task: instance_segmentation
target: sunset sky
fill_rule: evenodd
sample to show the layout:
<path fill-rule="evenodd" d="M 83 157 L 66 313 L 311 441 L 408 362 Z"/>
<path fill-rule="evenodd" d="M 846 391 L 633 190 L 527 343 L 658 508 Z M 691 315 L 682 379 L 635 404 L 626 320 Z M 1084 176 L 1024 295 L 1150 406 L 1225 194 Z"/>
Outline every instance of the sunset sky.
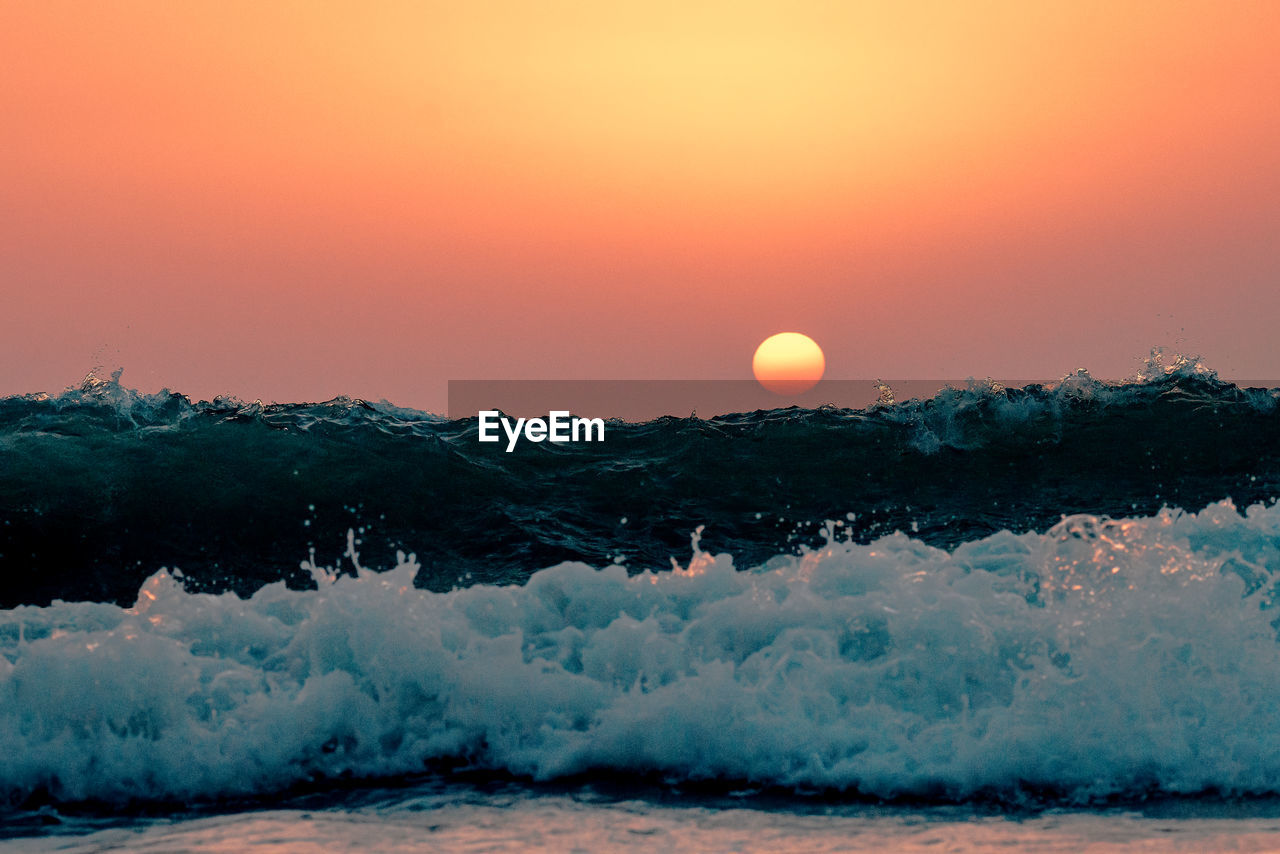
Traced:
<path fill-rule="evenodd" d="M 1081 366 L 1110 379 L 1130 375 L 1153 345 L 1199 354 L 1226 378 L 1280 380 L 1280 2 L 1262 2 L 490 2 L 0 2 L 0 394 L 62 390 L 95 366 L 123 367 L 127 386 L 266 400 L 318 400 L 342 394 L 441 411 L 448 379 L 750 379 L 754 346 L 776 331 L 804 331 L 824 347 L 828 377 L 1055 378 Z"/>

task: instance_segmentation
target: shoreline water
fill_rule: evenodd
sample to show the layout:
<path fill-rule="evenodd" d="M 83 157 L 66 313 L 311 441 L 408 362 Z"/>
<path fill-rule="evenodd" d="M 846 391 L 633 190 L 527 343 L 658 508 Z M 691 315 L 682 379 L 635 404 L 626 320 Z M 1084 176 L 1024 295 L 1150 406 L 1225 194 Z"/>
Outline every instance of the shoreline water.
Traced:
<path fill-rule="evenodd" d="M 884 804 L 752 794 L 710 796 L 671 789 L 523 784 L 495 779 L 481 785 L 434 779 L 382 788 L 322 792 L 268 803 L 140 816 L 63 816 L 50 809 L 16 827 L 8 825 L 0 841 L 2 851 L 232 851 L 270 850 L 274 852 L 436 850 L 614 851 L 667 849 L 697 851 L 958 851 L 975 853 L 1011 850 L 1034 852 L 1207 851 L 1274 851 L 1280 844 L 1280 799 L 1178 798 L 1090 808 L 1065 806 L 1013 809 L 979 805 Z"/>

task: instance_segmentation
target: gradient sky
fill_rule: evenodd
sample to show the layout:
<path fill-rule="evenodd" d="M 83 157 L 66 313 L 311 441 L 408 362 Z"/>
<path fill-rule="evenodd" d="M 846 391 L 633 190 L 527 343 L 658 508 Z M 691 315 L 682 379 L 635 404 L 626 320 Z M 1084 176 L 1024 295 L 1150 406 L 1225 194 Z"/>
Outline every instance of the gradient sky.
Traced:
<path fill-rule="evenodd" d="M 828 377 L 1057 377 L 1083 365 L 1104 378 L 1130 375 L 1153 345 L 1199 354 L 1226 378 L 1280 379 L 1280 2 L 636 2 L 0 2 L 0 394 L 62 390 L 95 366 L 123 367 L 126 386 L 279 401 L 351 395 L 441 411 L 449 378 L 749 378 L 755 344 L 775 331 L 804 331 L 825 347 Z"/>

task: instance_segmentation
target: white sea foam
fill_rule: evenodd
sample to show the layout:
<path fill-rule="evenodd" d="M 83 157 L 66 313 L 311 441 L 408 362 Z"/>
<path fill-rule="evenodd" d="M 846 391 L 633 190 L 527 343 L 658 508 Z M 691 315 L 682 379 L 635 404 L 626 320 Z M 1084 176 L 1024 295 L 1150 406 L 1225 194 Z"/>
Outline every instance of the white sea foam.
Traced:
<path fill-rule="evenodd" d="M 1193 515 L 1170 511 L 1139 519 L 1068 518 L 1044 535 L 1003 533 L 945 552 L 898 533 L 865 546 L 841 543 L 739 572 L 728 557 L 695 552 L 687 568 L 653 574 L 567 563 L 535 574 L 523 587 L 477 586 L 440 595 L 416 589 L 412 556 L 388 572 L 338 576 L 317 569 L 318 591 L 295 591 L 273 584 L 251 596 L 190 594 L 165 571 L 146 581 L 134 608 L 61 602 L 0 612 L 0 791 L 12 799 L 43 789 L 62 799 L 199 798 L 270 792 L 310 778 L 412 773 L 434 758 L 463 756 L 478 765 L 544 778 L 602 769 L 857 790 L 874 795 L 934 794 L 955 797 L 1044 786 L 1078 799 L 1143 791 L 1280 792 L 1280 646 L 1270 607 L 1280 556 L 1280 507 L 1251 506 L 1243 515 L 1226 501 Z"/>

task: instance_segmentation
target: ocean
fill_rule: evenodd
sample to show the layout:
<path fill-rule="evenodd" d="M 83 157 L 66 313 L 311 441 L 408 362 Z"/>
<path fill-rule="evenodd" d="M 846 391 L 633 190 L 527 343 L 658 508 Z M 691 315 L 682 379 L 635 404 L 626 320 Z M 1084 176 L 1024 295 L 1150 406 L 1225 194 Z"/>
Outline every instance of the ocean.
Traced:
<path fill-rule="evenodd" d="M 357 399 L 270 405 L 137 392 L 97 377 L 61 394 L 0 398 L 0 847 L 18 850 L 698 850 L 1163 851 L 1280 850 L 1280 390 L 1231 384 L 1192 360 L 1125 382 L 1101 382 L 1082 371 L 1047 384 L 966 383 L 925 398 L 857 408 L 783 408 L 720 416 L 608 422 L 604 443 L 481 444 L 476 417 L 455 419 Z"/>

